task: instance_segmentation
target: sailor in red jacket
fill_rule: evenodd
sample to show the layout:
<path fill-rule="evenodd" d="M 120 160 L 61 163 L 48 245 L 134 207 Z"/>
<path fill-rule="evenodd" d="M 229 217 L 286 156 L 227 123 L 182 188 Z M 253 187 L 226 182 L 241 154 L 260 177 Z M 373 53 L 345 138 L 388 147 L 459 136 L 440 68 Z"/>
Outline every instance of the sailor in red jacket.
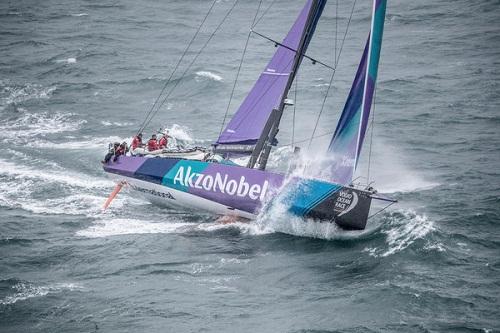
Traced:
<path fill-rule="evenodd" d="M 152 151 L 160 149 L 159 148 L 157 141 L 156 135 L 154 133 L 147 143 L 147 144 L 148 151 Z"/>
<path fill-rule="evenodd" d="M 142 133 L 140 133 L 136 136 L 135 136 L 131 144 L 131 149 L 133 150 L 137 148 L 142 146 L 143 145 L 142 140 Z"/>
<path fill-rule="evenodd" d="M 162 149 L 167 147 L 168 143 L 168 139 L 170 136 L 169 137 L 168 132 L 165 132 L 158 142 L 159 149 Z"/>

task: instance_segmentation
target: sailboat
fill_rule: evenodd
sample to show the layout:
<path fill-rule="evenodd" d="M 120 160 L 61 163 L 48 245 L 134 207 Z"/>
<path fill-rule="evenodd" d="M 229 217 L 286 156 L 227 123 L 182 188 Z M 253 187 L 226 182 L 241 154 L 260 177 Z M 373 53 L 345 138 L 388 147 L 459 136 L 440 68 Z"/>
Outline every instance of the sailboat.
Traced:
<path fill-rule="evenodd" d="M 132 189 L 141 193 L 154 203 L 191 210 L 199 210 L 221 215 L 230 215 L 254 220 L 269 203 L 278 198 L 286 203 L 288 211 L 309 221 L 320 221 L 334 223 L 345 229 L 361 230 L 365 228 L 373 198 L 392 202 L 393 200 L 377 194 L 370 186 L 362 187 L 353 185 L 353 178 L 358 162 L 366 131 L 372 104 L 378 69 L 386 8 L 386 0 L 373 0 L 371 28 L 352 86 L 339 121 L 325 155 L 329 172 L 328 179 L 303 178 L 266 170 L 270 153 L 275 145 L 281 119 L 289 102 L 288 93 L 294 81 L 325 5 L 327 0 L 308 0 L 283 41 L 277 44 L 277 50 L 242 103 L 211 148 L 201 159 L 199 155 L 150 155 L 121 156 L 104 164 L 104 171 L 110 174 L 119 185 L 126 184 Z M 248 156 L 248 162 L 245 166 L 234 163 L 233 158 Z"/>

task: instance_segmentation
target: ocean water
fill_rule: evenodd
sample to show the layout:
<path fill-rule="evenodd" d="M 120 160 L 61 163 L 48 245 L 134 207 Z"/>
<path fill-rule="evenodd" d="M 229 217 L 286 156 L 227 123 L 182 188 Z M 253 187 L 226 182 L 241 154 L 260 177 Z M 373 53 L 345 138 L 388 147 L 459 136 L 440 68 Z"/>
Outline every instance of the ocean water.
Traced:
<path fill-rule="evenodd" d="M 294 219 L 275 210 L 251 223 L 219 224 L 214 216 L 158 208 L 124 190 L 106 213 L 100 207 L 114 187 L 99 165 L 109 142 L 129 139 L 138 128 L 207 11 L 212 1 L 87 1 L 0 1 L 0 280 L 0 332 L 500 332 L 500 19 L 499 1 L 389 1 L 380 68 L 373 130 L 368 133 L 358 174 L 375 182 L 375 187 L 400 201 L 370 220 L 365 232 L 345 232 L 335 227 Z M 166 127 L 196 145 L 210 145 L 220 130 L 249 28 L 260 1 L 239 1 L 227 20 L 184 77 L 174 75 L 179 85 L 145 132 Z M 353 2 L 329 1 L 308 54 L 333 65 L 336 53 L 342 56 L 309 155 L 320 157 L 337 122 L 369 30 L 370 2 L 357 1 L 345 42 L 340 50 Z M 305 152 L 332 72 L 305 60 L 293 91 L 296 102 L 295 127 L 291 108 L 284 116 L 279 149 L 272 155 L 271 168 L 286 168 L 292 137 Z M 229 112 L 233 113 L 274 51 L 274 45 L 254 35 L 250 40 Z M 281 40 L 305 1 L 264 0 L 258 17 L 268 9 L 254 30 Z M 182 66 L 180 75 L 235 1 L 219 0 Z"/>

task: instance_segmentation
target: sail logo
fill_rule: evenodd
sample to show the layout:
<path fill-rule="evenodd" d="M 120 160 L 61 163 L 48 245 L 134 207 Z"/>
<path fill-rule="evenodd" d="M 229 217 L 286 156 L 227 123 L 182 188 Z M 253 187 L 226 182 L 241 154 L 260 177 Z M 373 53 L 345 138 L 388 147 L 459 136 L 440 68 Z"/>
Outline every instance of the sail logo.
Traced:
<path fill-rule="evenodd" d="M 218 171 L 214 176 L 195 172 L 194 173 L 189 165 L 186 170 L 181 166 L 177 171 L 173 180 L 173 184 L 201 190 L 217 192 L 233 196 L 235 195 L 239 197 L 248 197 L 253 200 L 258 200 L 263 201 L 264 198 L 269 186 L 269 183 L 266 179 L 262 185 L 258 184 L 251 184 L 247 182 L 245 176 L 242 176 L 238 179 L 229 179 L 228 174 L 221 175 Z"/>
<path fill-rule="evenodd" d="M 334 209 L 335 211 L 340 212 L 337 216 L 341 216 L 347 213 L 353 209 L 357 204 L 359 199 L 357 193 L 353 192 L 348 192 L 342 189 L 339 193 L 335 202 Z"/>

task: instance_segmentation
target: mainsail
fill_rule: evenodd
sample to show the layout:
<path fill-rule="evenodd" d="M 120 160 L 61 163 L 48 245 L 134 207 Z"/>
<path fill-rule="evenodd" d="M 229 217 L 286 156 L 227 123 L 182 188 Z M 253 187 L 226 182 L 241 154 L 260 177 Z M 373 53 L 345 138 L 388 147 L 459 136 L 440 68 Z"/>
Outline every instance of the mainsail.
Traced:
<path fill-rule="evenodd" d="M 309 29 L 309 33 L 306 45 L 308 44 L 311 38 L 322 9 L 327 0 L 322 0 L 321 10 L 315 15 L 312 25 L 307 26 L 309 16 L 312 6 L 314 0 L 308 0 L 292 27 L 283 41 L 247 96 L 216 142 L 217 150 L 223 150 L 228 152 L 251 153 L 255 144 L 258 140 L 274 108 L 278 107 L 286 89 L 290 74 L 292 74 L 294 60 L 300 41 L 305 29 Z"/>
<path fill-rule="evenodd" d="M 341 184 L 347 184 L 351 183 L 358 161 L 366 131 L 371 108 L 378 69 L 384 24 L 386 7 L 386 0 L 374 0 L 373 7 L 371 29 L 370 35 L 367 42 L 348 97 L 332 139 L 328 148 L 328 152 L 333 158 L 331 177 L 334 182 Z"/>

